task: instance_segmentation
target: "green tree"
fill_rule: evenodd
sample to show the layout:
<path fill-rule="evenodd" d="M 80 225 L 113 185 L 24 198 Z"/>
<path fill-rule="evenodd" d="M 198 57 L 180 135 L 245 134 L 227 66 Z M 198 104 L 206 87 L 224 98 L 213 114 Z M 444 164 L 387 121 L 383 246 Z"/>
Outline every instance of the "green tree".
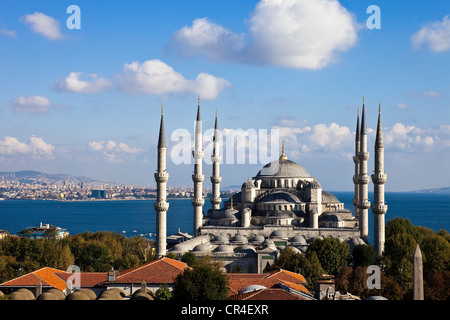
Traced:
<path fill-rule="evenodd" d="M 352 253 L 354 267 L 363 266 L 367 266 L 376 264 L 377 258 L 376 252 L 375 251 L 373 247 L 369 245 L 356 245 L 353 250 Z"/>
<path fill-rule="evenodd" d="M 199 263 L 194 269 L 187 269 L 177 277 L 175 282 L 174 297 L 175 300 L 222 300 L 226 299 L 228 290 L 227 287 L 227 280 L 226 276 L 217 266 L 205 263 Z"/>
<path fill-rule="evenodd" d="M 112 265 L 112 261 L 107 248 L 103 245 L 98 243 L 92 242 L 88 242 L 82 249 L 80 255 L 76 264 L 83 270 L 92 270 L 98 272 L 105 272 L 109 270 Z"/>
<path fill-rule="evenodd" d="M 349 246 L 346 242 L 342 242 L 338 239 L 332 238 L 326 238 L 324 239 L 317 239 L 312 242 L 309 246 L 307 252 L 312 251 L 316 253 L 322 267 L 326 272 L 333 275 L 337 275 L 339 271 L 343 266 L 347 265 L 351 257 L 349 253 Z"/>
<path fill-rule="evenodd" d="M 181 259 L 181 261 L 186 263 L 190 266 L 193 267 L 197 265 L 198 264 L 198 260 L 195 254 L 191 252 L 188 252 L 184 253 Z"/>
<path fill-rule="evenodd" d="M 450 244 L 444 237 L 434 234 L 424 237 L 420 246 L 423 258 L 423 270 L 425 278 L 439 271 L 444 270 L 449 270 L 450 266 Z"/>
<path fill-rule="evenodd" d="M 301 253 L 296 252 L 290 247 L 286 247 L 280 254 L 277 258 L 273 265 L 271 266 L 271 270 L 278 269 L 282 269 L 294 272 L 299 272 L 300 267 Z"/>
<path fill-rule="evenodd" d="M 300 272 L 306 279 L 308 284 L 307 287 L 313 294 L 315 290 L 315 284 L 319 276 L 326 273 L 322 267 L 318 257 L 315 251 L 307 251 L 306 255 L 300 256 Z"/>
<path fill-rule="evenodd" d="M 44 266 L 51 267 L 63 270 L 66 270 L 68 266 L 73 265 L 75 260 L 73 255 L 70 250 L 69 246 L 55 240 L 47 241 L 42 256 L 42 265 Z"/>
<path fill-rule="evenodd" d="M 155 293 L 155 300 L 168 300 L 172 299 L 173 295 L 173 293 L 171 292 L 166 284 L 163 284 Z"/>

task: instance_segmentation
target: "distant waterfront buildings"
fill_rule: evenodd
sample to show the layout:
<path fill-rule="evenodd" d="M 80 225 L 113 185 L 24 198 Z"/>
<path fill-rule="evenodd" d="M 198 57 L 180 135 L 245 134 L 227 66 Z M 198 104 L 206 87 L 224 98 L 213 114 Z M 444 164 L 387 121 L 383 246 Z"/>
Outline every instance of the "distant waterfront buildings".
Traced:
<path fill-rule="evenodd" d="M 37 239 L 50 238 L 61 239 L 66 238 L 69 234 L 69 232 L 65 229 L 63 229 L 59 227 L 52 226 L 49 224 L 43 224 L 42 222 L 36 227 L 31 227 L 27 228 L 21 232 L 21 235 L 32 239 Z"/>

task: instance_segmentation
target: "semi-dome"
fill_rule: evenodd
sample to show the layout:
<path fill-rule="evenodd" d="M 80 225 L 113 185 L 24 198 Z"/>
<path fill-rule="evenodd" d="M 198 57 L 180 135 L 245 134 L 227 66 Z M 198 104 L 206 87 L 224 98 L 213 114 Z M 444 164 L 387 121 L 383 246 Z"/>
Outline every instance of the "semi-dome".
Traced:
<path fill-rule="evenodd" d="M 314 180 L 314 181 L 309 182 L 307 185 L 308 188 L 315 189 L 321 189 L 322 187 L 319 182 L 318 182 Z"/>
<path fill-rule="evenodd" d="M 264 166 L 257 174 L 255 178 L 271 177 L 284 178 L 310 178 L 310 175 L 306 169 L 300 165 L 293 161 L 285 159 L 279 159 L 281 160 L 276 160 L 269 163 Z"/>
<path fill-rule="evenodd" d="M 263 198 L 260 202 L 265 203 L 275 203 L 279 204 L 284 203 L 296 203 L 300 202 L 300 199 L 295 195 L 291 193 L 283 191 L 280 191 L 276 192 L 272 192 Z"/>

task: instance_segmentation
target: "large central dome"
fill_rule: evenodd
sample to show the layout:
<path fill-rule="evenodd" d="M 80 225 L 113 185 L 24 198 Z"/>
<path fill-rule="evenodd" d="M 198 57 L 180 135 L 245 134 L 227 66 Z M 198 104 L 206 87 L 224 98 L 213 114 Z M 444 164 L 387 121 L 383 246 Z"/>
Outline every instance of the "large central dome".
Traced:
<path fill-rule="evenodd" d="M 281 160 L 276 160 L 269 163 L 264 166 L 256 175 L 255 179 L 259 178 L 268 177 L 291 178 L 310 178 L 308 171 L 303 167 L 295 162 L 285 159 L 279 159 Z"/>

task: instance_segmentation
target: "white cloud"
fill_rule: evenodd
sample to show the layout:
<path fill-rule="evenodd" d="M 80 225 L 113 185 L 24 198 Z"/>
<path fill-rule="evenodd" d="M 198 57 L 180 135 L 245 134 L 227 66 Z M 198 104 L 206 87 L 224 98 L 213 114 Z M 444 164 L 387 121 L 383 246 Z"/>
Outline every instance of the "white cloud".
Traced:
<path fill-rule="evenodd" d="M 94 150 L 102 150 L 104 148 L 103 143 L 105 142 L 101 141 L 103 142 L 99 142 L 93 141 L 95 142 L 91 142 L 88 144 L 91 149 Z"/>
<path fill-rule="evenodd" d="M 4 139 L 0 140 L 0 154 L 3 155 L 9 156 L 32 155 L 33 158 L 38 158 L 43 157 L 48 158 L 52 158 L 55 147 L 50 144 L 45 142 L 42 138 L 34 136 L 30 136 L 30 140 L 28 143 L 19 141 L 18 139 L 14 137 L 6 136 Z"/>
<path fill-rule="evenodd" d="M 233 60 L 238 59 L 238 53 L 242 50 L 245 45 L 244 39 L 244 35 L 235 33 L 219 25 L 218 25 L 206 18 L 194 19 L 192 26 L 186 26 L 175 32 L 168 46 L 169 48 L 177 50 L 181 54 L 188 57 L 199 54 L 205 54 L 210 60 L 214 61 Z"/>
<path fill-rule="evenodd" d="M 0 33 L 8 37 L 13 38 L 17 38 L 17 34 L 15 30 L 5 29 L 6 28 L 1 28 L 0 31 Z"/>
<path fill-rule="evenodd" d="M 334 155 L 347 156 L 348 154 L 352 150 L 354 142 L 354 132 L 351 132 L 349 128 L 345 126 L 341 126 L 335 123 L 310 125 L 305 121 L 283 120 L 278 124 L 273 127 L 280 130 L 280 137 L 286 144 L 288 153 L 295 158 L 299 157 L 302 154 L 332 153 Z"/>
<path fill-rule="evenodd" d="M 383 130 L 384 140 L 386 148 L 394 151 L 415 152 L 423 153 L 424 152 L 448 152 L 450 145 L 450 125 L 442 125 L 437 128 L 422 129 L 412 125 L 410 126 L 399 123 L 397 123 L 389 128 Z"/>
<path fill-rule="evenodd" d="M 354 133 L 352 133 L 348 127 L 344 126 L 340 126 L 334 122 L 329 125 L 323 124 L 318 124 L 313 126 L 308 138 L 307 142 L 310 148 L 315 147 L 315 149 L 322 149 L 328 151 L 339 151 L 352 144 L 354 140 Z"/>
<path fill-rule="evenodd" d="M 21 155 L 30 153 L 31 149 L 30 148 L 27 144 L 20 141 L 16 138 L 14 137 L 6 136 L 4 139 L 0 140 L 0 154 L 5 155 Z"/>
<path fill-rule="evenodd" d="M 221 91 L 226 87 L 231 86 L 227 80 L 205 73 L 200 73 L 195 80 L 187 80 L 181 74 L 177 72 L 170 66 L 158 59 L 143 61 L 142 63 L 134 62 L 124 65 L 122 72 L 118 77 L 121 89 L 126 92 L 132 94 L 138 94 L 140 93 L 154 95 L 169 95 L 179 93 L 192 93 L 197 95 L 201 95 L 204 99 L 215 99 Z"/>
<path fill-rule="evenodd" d="M 141 153 L 143 149 L 137 148 L 131 148 L 126 144 L 122 142 L 118 143 L 112 140 L 105 141 L 107 142 L 101 141 L 93 141 L 88 144 L 89 148 L 95 151 L 101 151 L 105 160 L 105 161 L 113 163 L 116 162 L 122 162 L 123 160 L 120 155 L 135 155 Z"/>
<path fill-rule="evenodd" d="M 33 96 L 21 96 L 11 101 L 11 107 L 14 112 L 24 112 L 30 114 L 38 114 L 47 113 L 53 105 L 47 97 L 39 95 Z"/>
<path fill-rule="evenodd" d="M 112 81 L 108 79 L 98 77 L 98 75 L 94 74 L 90 74 L 82 79 L 83 73 L 81 72 L 70 72 L 69 76 L 64 79 L 60 79 L 53 84 L 53 88 L 57 91 L 64 91 L 82 93 L 96 93 L 111 88 L 113 85 Z"/>
<path fill-rule="evenodd" d="M 450 49 L 450 15 L 446 15 L 442 21 L 431 22 L 422 27 L 420 30 L 411 36 L 411 42 L 415 47 L 419 47 L 425 44 L 434 52 L 441 52 L 446 51 Z"/>
<path fill-rule="evenodd" d="M 409 96 L 416 98 L 428 98 L 432 99 L 442 97 L 443 95 L 443 93 L 442 92 L 434 91 L 428 91 L 424 92 L 407 92 L 406 94 Z"/>
<path fill-rule="evenodd" d="M 39 34 L 46 38 L 50 40 L 58 40 L 64 38 L 60 30 L 60 23 L 55 19 L 40 12 L 34 12 L 36 13 L 26 15 L 22 17 L 23 21 L 26 25 L 29 25 L 33 33 Z"/>
<path fill-rule="evenodd" d="M 405 110 L 407 109 L 411 109 L 411 106 L 407 104 L 403 103 L 398 103 L 396 107 L 397 107 L 397 109 Z"/>
<path fill-rule="evenodd" d="M 53 155 L 53 151 L 55 148 L 54 146 L 45 142 L 42 138 L 33 136 L 31 137 L 30 138 L 30 143 L 29 145 L 32 151 L 33 156 L 34 155 L 40 156 L 44 156 L 48 157 Z"/>
<path fill-rule="evenodd" d="M 186 26 L 175 32 L 167 47 L 188 56 L 202 54 L 212 61 L 228 61 L 252 64 L 261 64 L 295 68 L 318 69 L 325 67 L 336 61 L 337 53 L 347 51 L 357 43 L 357 24 L 354 17 L 336 0 L 319 0 L 315 1 L 303 0 L 261 0 L 256 6 L 249 19 L 249 40 L 245 41 L 245 35 L 235 33 L 204 18 L 194 20 L 192 26 Z"/>
<path fill-rule="evenodd" d="M 306 156 L 315 157 L 319 155 L 333 157 L 346 157 L 350 159 L 354 152 L 354 146 L 355 132 L 348 127 L 334 123 L 328 124 L 323 123 L 311 125 L 306 122 L 293 119 L 281 120 L 272 127 L 279 129 L 280 135 L 280 139 L 285 142 L 288 157 L 299 159 Z M 437 154 L 450 152 L 450 125 L 441 125 L 440 127 L 423 129 L 412 125 L 406 125 L 401 123 L 397 123 L 390 127 L 383 127 L 383 135 L 386 152 L 421 153 Z M 368 145 L 369 152 L 373 152 L 373 144 L 375 140 L 375 128 L 367 128 L 369 140 Z"/>

